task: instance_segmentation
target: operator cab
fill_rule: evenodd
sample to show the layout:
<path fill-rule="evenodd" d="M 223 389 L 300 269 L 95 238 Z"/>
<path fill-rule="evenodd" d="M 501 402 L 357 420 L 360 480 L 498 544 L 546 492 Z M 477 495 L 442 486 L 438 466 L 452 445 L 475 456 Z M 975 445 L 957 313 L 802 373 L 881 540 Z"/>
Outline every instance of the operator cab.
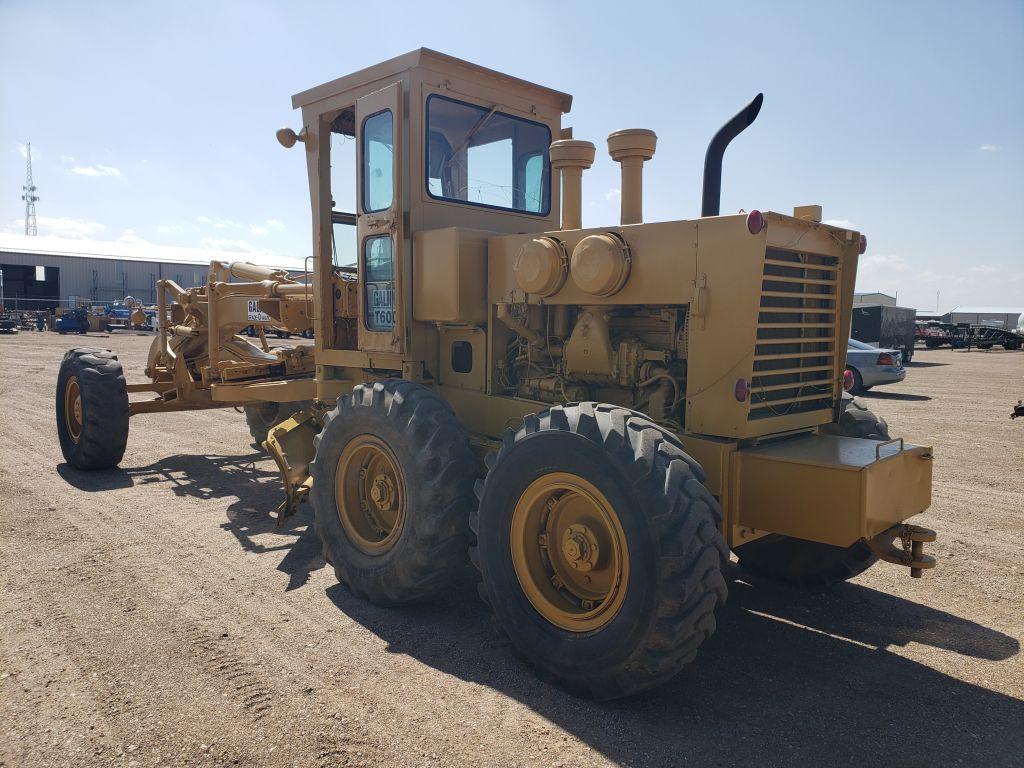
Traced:
<path fill-rule="evenodd" d="M 293 106 L 302 110 L 303 128 L 299 135 L 287 130 L 282 143 L 299 139 L 306 148 L 314 229 L 314 260 L 319 279 L 316 338 L 318 359 L 329 365 L 370 367 L 369 352 L 378 352 L 376 364 L 386 363 L 400 368 L 420 336 L 429 347 L 429 336 L 414 329 L 412 293 L 413 234 L 452 227 L 491 233 L 530 233 L 559 228 L 559 188 L 547 153 L 552 142 L 562 136 L 560 116 L 570 110 L 571 96 L 422 48 L 293 96 Z M 350 299 L 358 301 L 358 318 L 345 317 Z M 356 297 L 351 296 L 353 279 L 357 281 Z"/>

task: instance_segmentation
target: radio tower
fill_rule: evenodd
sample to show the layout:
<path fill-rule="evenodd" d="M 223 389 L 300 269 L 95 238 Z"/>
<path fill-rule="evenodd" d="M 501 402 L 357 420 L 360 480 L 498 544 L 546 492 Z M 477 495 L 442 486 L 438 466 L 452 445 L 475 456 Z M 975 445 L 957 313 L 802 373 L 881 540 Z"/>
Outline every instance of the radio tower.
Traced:
<path fill-rule="evenodd" d="M 40 198 L 35 194 L 38 188 L 34 185 L 32 171 L 31 145 L 29 142 L 26 147 L 26 182 L 23 188 L 24 192 L 21 198 L 26 202 L 25 219 L 25 235 L 37 236 L 37 228 L 35 204 Z"/>

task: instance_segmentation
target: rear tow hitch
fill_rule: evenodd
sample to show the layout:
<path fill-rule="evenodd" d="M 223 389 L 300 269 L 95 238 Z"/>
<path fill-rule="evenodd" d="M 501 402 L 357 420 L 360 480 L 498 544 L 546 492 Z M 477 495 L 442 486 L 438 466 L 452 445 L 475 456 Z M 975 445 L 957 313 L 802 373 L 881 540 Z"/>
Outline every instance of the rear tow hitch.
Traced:
<path fill-rule="evenodd" d="M 923 553 L 923 544 L 936 541 L 937 535 L 934 530 L 910 524 L 902 523 L 893 526 L 867 541 L 868 546 L 881 559 L 887 562 L 911 568 L 911 578 L 921 578 L 923 570 L 935 568 L 936 561 L 934 557 Z M 898 538 L 900 546 L 894 544 Z"/>

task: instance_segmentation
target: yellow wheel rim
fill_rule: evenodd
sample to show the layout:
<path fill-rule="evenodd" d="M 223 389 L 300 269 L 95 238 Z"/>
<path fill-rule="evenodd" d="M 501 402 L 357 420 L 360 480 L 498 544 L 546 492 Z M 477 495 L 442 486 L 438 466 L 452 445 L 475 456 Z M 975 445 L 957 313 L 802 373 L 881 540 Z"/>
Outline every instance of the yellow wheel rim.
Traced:
<path fill-rule="evenodd" d="M 72 441 L 77 444 L 81 437 L 83 421 L 83 412 L 82 401 L 79 383 L 76 376 L 71 376 L 66 383 L 64 403 L 64 414 L 67 431 Z"/>
<path fill-rule="evenodd" d="M 369 554 L 378 555 L 391 548 L 398 539 L 405 521 L 406 509 L 405 479 L 397 460 L 388 445 L 374 435 L 360 435 L 348 443 L 342 452 L 336 469 L 335 488 L 336 507 L 341 523 L 352 542 L 360 549 Z"/>
<path fill-rule="evenodd" d="M 512 516 L 510 543 L 513 565 L 522 589 L 532 605 L 546 620 L 563 629 L 576 632 L 586 632 L 602 628 L 614 618 L 624 602 L 628 584 L 629 560 L 625 534 L 615 510 L 600 491 L 588 481 L 570 473 L 550 473 L 534 481 L 518 500 Z"/>

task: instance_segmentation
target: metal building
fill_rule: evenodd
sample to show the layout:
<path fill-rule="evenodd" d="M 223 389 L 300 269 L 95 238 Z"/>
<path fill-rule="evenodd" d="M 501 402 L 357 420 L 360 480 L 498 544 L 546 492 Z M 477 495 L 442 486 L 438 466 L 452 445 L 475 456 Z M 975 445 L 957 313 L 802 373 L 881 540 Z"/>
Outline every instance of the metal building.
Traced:
<path fill-rule="evenodd" d="M 169 278 L 186 288 L 205 282 L 210 260 L 246 260 L 267 265 L 267 260 L 245 254 L 129 243 L 101 243 L 49 237 L 27 237 L 19 235 L 1 235 L 0 240 L 0 272 L 2 276 L 0 303 L 11 309 L 35 310 L 74 305 L 79 298 L 98 304 L 122 300 L 129 295 L 149 304 L 156 302 L 155 284 L 158 279 Z M 294 264 L 270 264 L 295 269 Z"/>
<path fill-rule="evenodd" d="M 963 324 L 991 326 L 1009 329 L 1015 329 L 1024 310 L 1024 306 L 1011 307 L 1007 306 L 986 307 L 982 306 L 958 306 L 942 317 L 944 321 L 955 324 Z"/>
<path fill-rule="evenodd" d="M 854 294 L 854 306 L 863 305 L 871 305 L 896 306 L 897 302 L 897 298 L 880 292 L 865 292 Z"/>

